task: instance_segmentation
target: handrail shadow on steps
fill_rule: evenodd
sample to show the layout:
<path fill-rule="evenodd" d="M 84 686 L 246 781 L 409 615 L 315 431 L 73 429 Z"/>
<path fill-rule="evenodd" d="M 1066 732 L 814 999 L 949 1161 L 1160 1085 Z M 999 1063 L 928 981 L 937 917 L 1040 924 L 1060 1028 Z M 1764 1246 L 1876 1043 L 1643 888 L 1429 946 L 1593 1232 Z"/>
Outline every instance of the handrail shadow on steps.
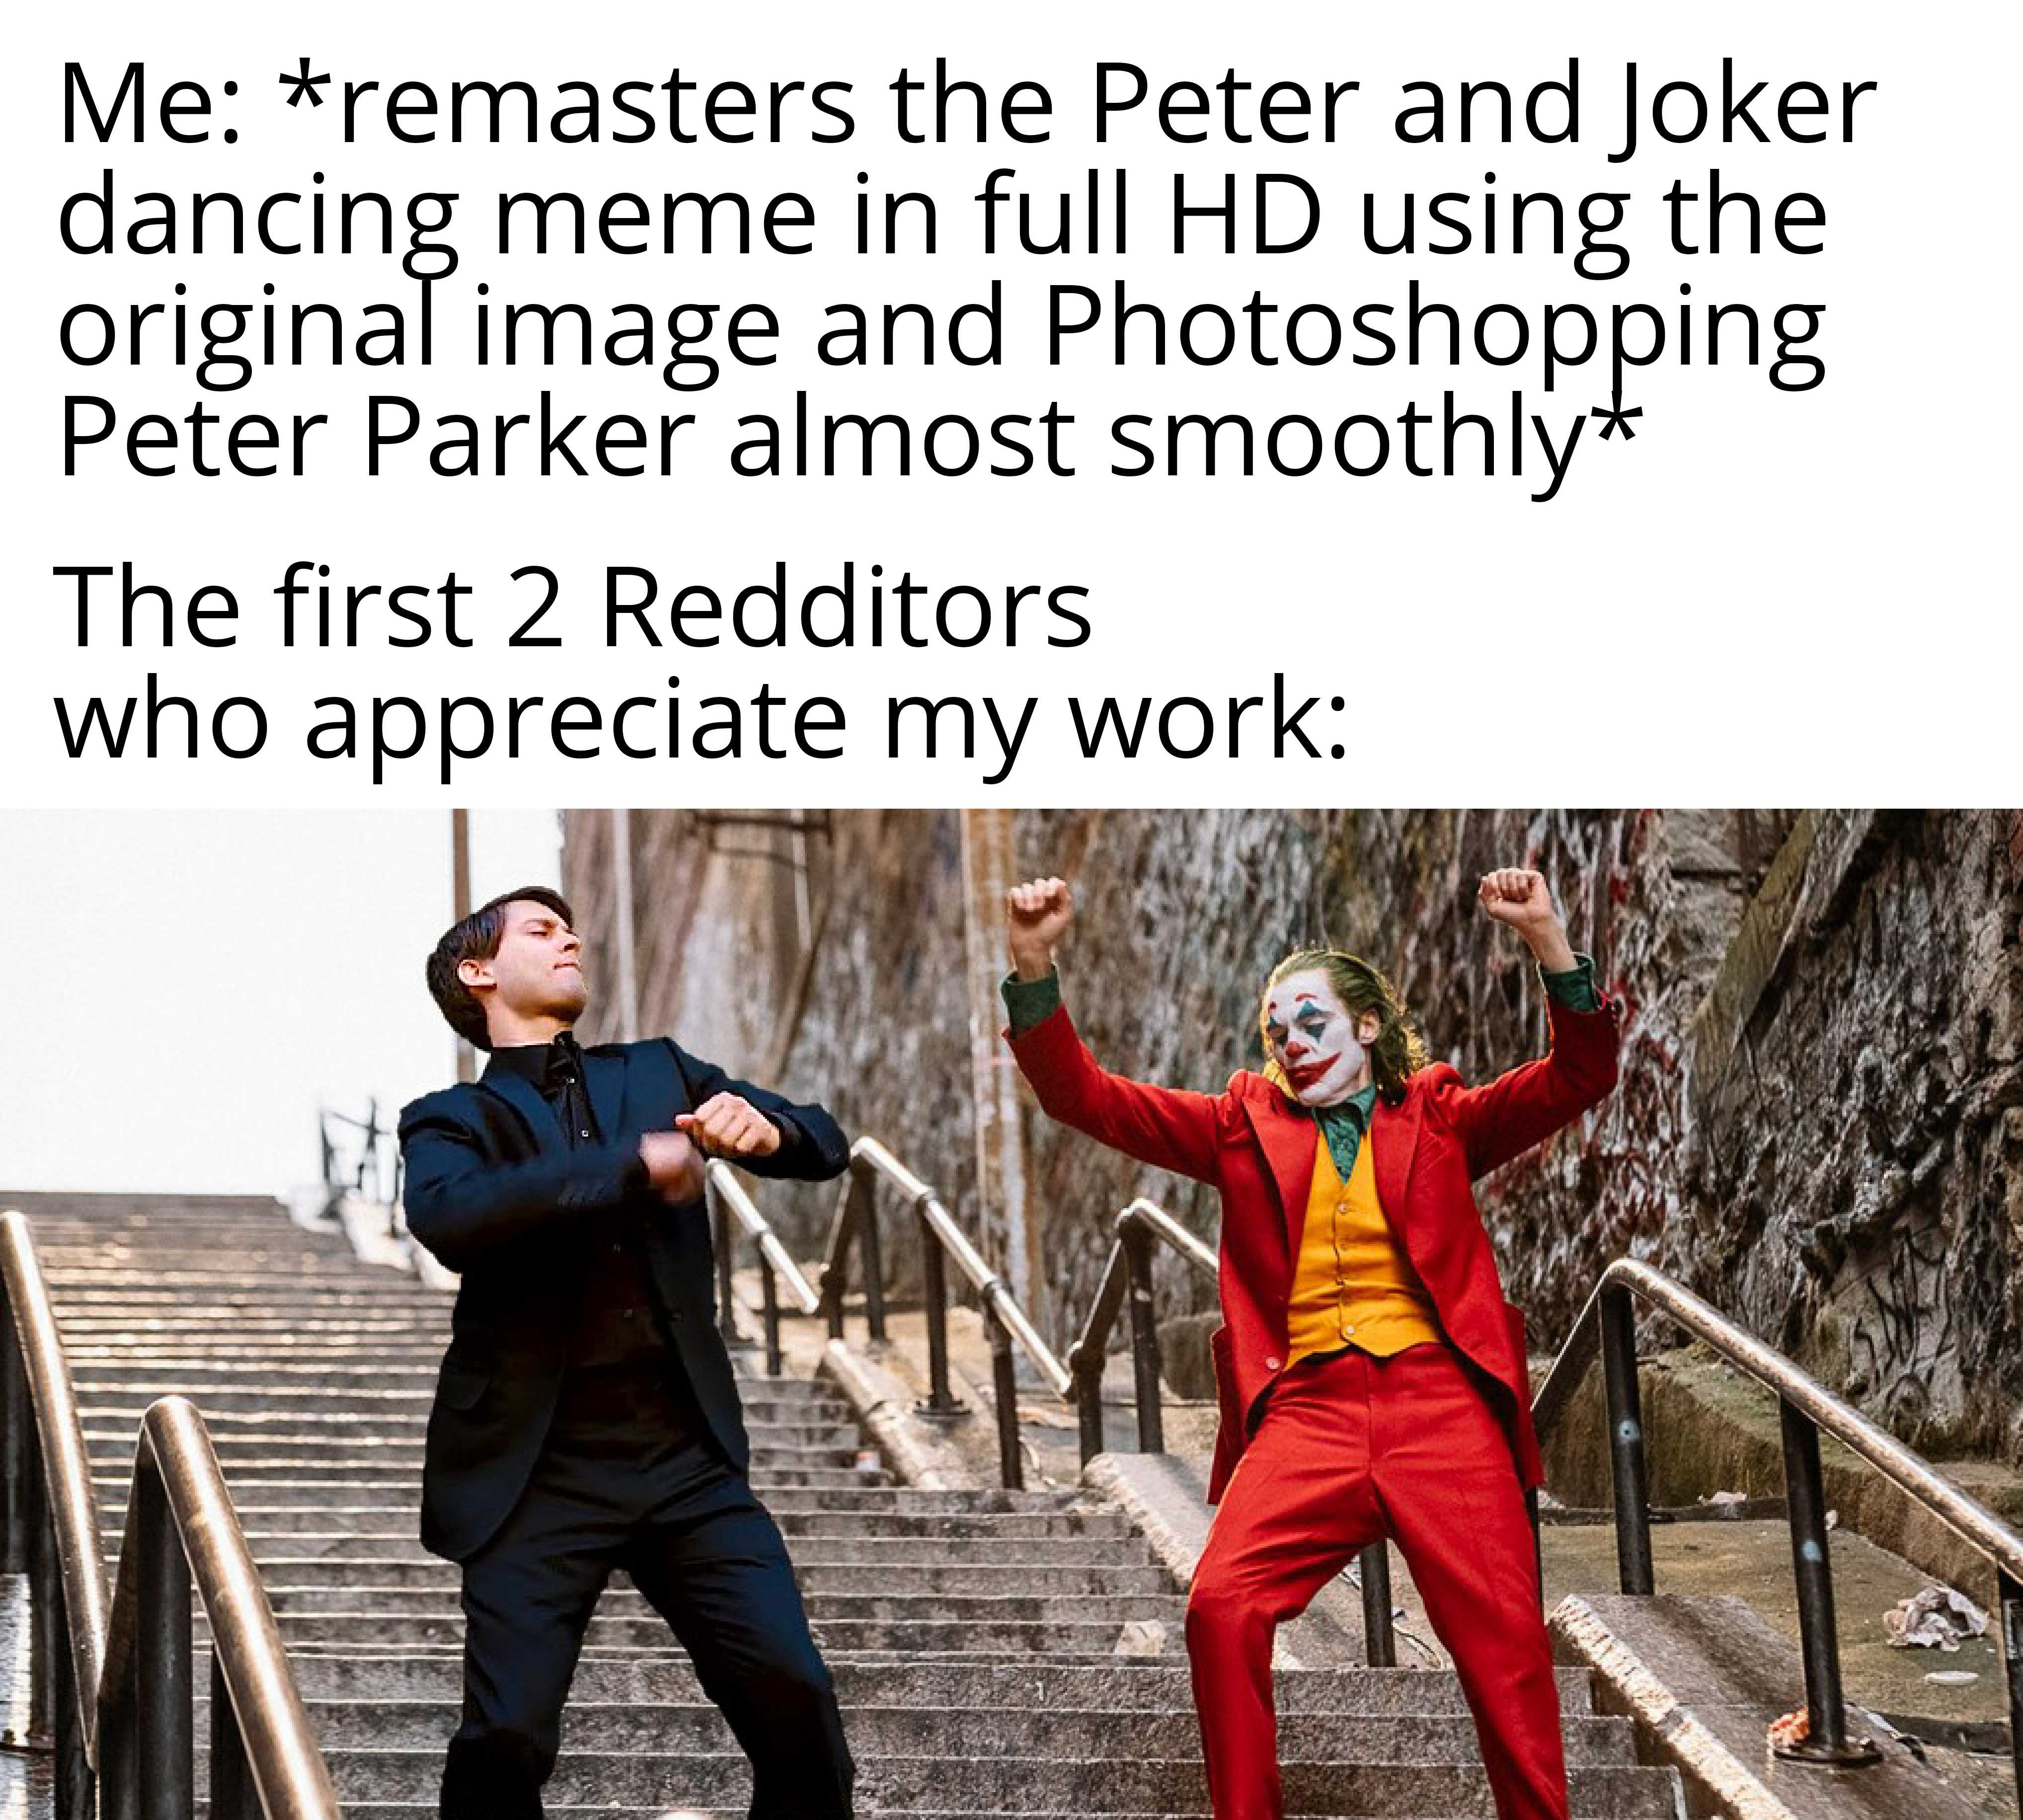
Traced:
<path fill-rule="evenodd" d="M 5 1570 L 27 1574 L 32 1601 L 31 1730 L 54 1742 L 57 1820 L 188 1820 L 195 1810 L 192 1584 L 211 1628 L 210 1803 L 211 1820 L 339 1820 L 340 1811 L 254 1563 L 199 1412 L 182 1397 L 159 1398 L 144 1413 L 109 1613 L 90 1465 L 68 1365 L 27 1216 L 10 1208 L 0 1215 L 0 1433 Z"/>

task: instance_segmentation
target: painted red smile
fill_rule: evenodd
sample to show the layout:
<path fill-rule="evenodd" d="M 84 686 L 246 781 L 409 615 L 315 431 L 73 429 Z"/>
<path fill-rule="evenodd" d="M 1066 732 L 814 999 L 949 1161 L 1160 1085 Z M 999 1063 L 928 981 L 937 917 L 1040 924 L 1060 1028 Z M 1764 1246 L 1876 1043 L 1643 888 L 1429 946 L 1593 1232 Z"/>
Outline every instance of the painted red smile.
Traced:
<path fill-rule="evenodd" d="M 1323 1077 L 1333 1064 L 1332 1058 L 1324 1058 L 1316 1062 L 1293 1065 L 1287 1070 L 1288 1078 L 1295 1088 L 1302 1090 L 1314 1084 Z"/>

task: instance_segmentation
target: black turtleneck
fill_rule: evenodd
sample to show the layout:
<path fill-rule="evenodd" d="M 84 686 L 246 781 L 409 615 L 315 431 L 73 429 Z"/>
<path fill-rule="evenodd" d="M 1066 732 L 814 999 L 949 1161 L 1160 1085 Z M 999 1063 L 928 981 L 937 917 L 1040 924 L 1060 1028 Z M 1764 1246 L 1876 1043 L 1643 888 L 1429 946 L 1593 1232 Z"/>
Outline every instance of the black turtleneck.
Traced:
<path fill-rule="evenodd" d="M 638 1361 L 668 1348 L 664 1313 L 653 1283 L 635 1211 L 622 1207 L 590 1218 L 590 1259 L 583 1281 L 571 1359 L 578 1366 Z M 550 1043 L 495 1047 L 492 1063 L 516 1074 L 534 1087 L 556 1116 L 572 1149 L 603 1142 L 585 1086 L 581 1050 L 573 1033 L 564 1030 Z"/>

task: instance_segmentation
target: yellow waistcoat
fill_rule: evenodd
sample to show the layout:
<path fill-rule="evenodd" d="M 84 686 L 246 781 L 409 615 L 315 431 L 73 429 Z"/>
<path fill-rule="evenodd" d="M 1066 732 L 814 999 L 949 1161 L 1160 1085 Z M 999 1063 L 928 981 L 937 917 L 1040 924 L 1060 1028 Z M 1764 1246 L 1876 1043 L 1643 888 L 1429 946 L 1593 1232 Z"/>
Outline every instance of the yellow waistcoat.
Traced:
<path fill-rule="evenodd" d="M 1389 1228 L 1376 1193 L 1371 1143 L 1366 1135 L 1359 1145 L 1349 1180 L 1344 1186 L 1323 1135 L 1317 1143 L 1314 1171 L 1288 1310 L 1288 1366 L 1304 1355 L 1354 1346 L 1377 1357 L 1388 1357 L 1408 1347 L 1443 1338 L 1429 1292 Z"/>

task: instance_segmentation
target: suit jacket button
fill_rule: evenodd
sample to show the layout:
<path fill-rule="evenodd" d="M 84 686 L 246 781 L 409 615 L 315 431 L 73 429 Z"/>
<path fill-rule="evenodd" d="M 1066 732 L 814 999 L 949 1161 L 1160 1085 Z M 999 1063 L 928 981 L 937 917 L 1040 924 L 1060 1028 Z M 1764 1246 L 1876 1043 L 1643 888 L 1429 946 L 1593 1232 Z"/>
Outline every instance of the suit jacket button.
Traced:
<path fill-rule="evenodd" d="M 1268 1356 L 1264 1362 L 1268 1370 L 1276 1372 L 1281 1368 L 1281 1361 L 1277 1356 Z"/>

